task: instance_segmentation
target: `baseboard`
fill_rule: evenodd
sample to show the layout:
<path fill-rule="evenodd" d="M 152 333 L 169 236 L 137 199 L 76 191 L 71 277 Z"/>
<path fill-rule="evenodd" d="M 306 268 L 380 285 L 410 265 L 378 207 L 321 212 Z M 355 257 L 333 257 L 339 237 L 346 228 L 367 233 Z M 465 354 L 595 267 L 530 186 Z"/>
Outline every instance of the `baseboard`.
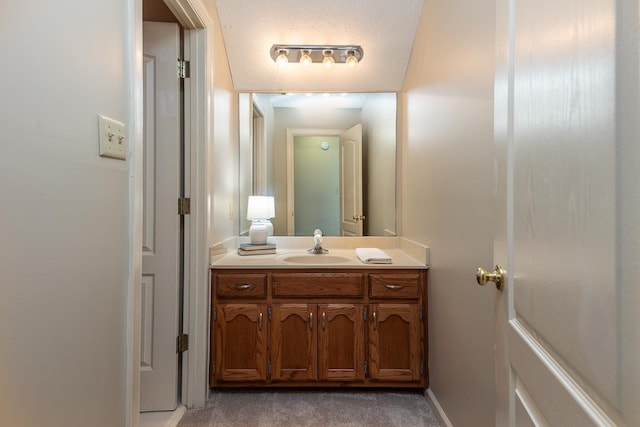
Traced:
<path fill-rule="evenodd" d="M 433 393 L 430 388 L 425 391 L 425 395 L 430 405 L 434 411 L 440 423 L 446 427 L 453 427 L 453 425 L 448 418 L 445 413 L 434 394 Z"/>
<path fill-rule="evenodd" d="M 171 417 L 167 422 L 164 427 L 176 427 L 185 413 L 186 411 L 186 406 L 182 405 L 180 405 L 173 413 Z"/>

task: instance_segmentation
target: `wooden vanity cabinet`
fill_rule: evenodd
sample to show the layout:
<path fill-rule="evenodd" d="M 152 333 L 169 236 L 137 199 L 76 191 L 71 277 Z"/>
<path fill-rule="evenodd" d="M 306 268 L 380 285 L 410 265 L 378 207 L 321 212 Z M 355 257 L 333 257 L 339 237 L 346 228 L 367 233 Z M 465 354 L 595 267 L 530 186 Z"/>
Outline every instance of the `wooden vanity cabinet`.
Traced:
<path fill-rule="evenodd" d="M 420 301 L 421 293 L 421 272 L 388 272 L 386 273 L 373 273 L 368 276 L 371 301 L 376 303 L 370 304 L 371 316 L 369 324 L 369 344 L 370 376 L 372 381 L 418 381 L 425 371 L 426 348 L 426 325 L 423 305 Z"/>
<path fill-rule="evenodd" d="M 267 379 L 266 373 L 267 351 L 267 326 L 265 321 L 267 309 L 266 304 L 232 303 L 228 304 L 217 304 L 214 309 L 216 321 L 216 336 L 214 365 L 213 369 L 216 374 L 216 379 L 220 381 L 263 381 Z"/>
<path fill-rule="evenodd" d="M 316 308 L 314 304 L 273 304 L 272 308 L 271 329 L 271 341 L 272 381 L 302 381 L 315 380 L 317 375 L 317 328 L 315 319 Z"/>
<path fill-rule="evenodd" d="M 369 340 L 370 374 L 371 379 L 377 381 L 416 381 L 420 379 L 421 372 L 424 368 L 421 356 L 421 333 L 420 308 L 418 304 L 371 304 L 372 317 L 369 327 Z"/>
<path fill-rule="evenodd" d="M 363 381 L 365 377 L 365 351 L 364 308 L 363 304 L 319 304 L 318 309 L 318 343 L 319 347 L 318 358 L 319 379 L 329 381 Z"/>
<path fill-rule="evenodd" d="M 213 269 L 212 274 L 212 301 L 210 387 L 267 385 L 271 386 L 412 387 L 428 387 L 428 377 L 425 366 L 427 350 L 425 311 L 426 305 L 426 270 L 339 269 L 251 270 Z"/>
<path fill-rule="evenodd" d="M 272 305 L 271 339 L 272 381 L 311 381 L 315 380 L 350 381 L 364 380 L 364 333 L 363 304 L 278 304 Z"/>

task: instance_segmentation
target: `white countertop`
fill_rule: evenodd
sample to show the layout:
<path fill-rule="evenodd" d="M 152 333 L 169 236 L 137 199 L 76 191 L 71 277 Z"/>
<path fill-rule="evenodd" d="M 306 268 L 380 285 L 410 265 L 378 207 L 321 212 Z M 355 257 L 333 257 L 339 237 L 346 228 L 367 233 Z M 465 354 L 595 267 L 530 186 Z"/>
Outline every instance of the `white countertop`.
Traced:
<path fill-rule="evenodd" d="M 247 239 L 242 237 L 233 239 L 212 249 L 211 268 L 273 268 L 296 269 L 323 268 L 327 269 L 344 268 L 352 269 L 357 268 L 374 269 L 428 268 L 429 256 L 429 248 L 406 239 L 394 237 L 373 237 L 355 238 L 325 237 L 322 246 L 330 251 L 326 254 L 314 255 L 307 253 L 307 248 L 312 246 L 312 239 L 301 237 L 273 237 L 269 241 L 277 244 L 276 254 L 240 256 L 237 252 L 237 246 Z M 392 258 L 392 264 L 364 264 L 356 255 L 354 249 L 358 247 L 376 247 L 381 249 Z M 291 262 L 286 259 L 292 256 L 304 256 L 308 262 L 300 263 Z M 324 262 L 340 257 L 340 262 Z"/>

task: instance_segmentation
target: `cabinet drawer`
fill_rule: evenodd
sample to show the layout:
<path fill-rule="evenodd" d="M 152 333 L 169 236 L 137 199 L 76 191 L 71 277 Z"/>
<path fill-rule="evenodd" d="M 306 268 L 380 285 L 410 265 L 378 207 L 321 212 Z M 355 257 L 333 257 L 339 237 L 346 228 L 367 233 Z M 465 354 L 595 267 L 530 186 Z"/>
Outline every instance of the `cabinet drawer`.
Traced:
<path fill-rule="evenodd" d="M 364 296 L 364 281 L 363 274 L 359 273 L 298 273 L 272 274 L 273 297 L 279 297 L 360 297 Z"/>
<path fill-rule="evenodd" d="M 419 297 L 419 285 L 421 276 L 420 273 L 386 273 L 382 274 L 369 274 L 370 297 L 375 298 L 387 298 L 416 299 Z"/>
<path fill-rule="evenodd" d="M 252 273 L 243 274 L 235 273 L 216 273 L 214 276 L 215 287 L 217 296 L 222 298 L 239 297 L 261 298 L 266 296 L 266 274 Z"/>

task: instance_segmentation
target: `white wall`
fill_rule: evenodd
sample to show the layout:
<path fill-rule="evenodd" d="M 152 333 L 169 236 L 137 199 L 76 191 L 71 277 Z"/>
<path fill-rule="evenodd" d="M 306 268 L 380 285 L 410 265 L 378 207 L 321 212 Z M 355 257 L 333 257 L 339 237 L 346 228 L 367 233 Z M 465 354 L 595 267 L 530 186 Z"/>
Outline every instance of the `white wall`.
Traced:
<path fill-rule="evenodd" d="M 126 123 L 128 117 L 127 44 L 127 1 L 100 0 L 92 1 L 38 2 L 5 0 L 0 11 L 0 52 L 18 66 L 5 67 L 0 85 L 0 198 L 0 281 L 0 426 L 120 426 L 125 424 L 126 405 L 126 338 L 129 223 L 129 162 L 98 157 L 97 113 Z"/>
<path fill-rule="evenodd" d="M 378 94 L 369 94 L 361 110 L 361 119 L 363 126 L 363 152 L 367 164 L 363 166 L 365 186 L 366 190 L 365 199 L 365 235 L 384 236 L 391 236 L 396 234 L 396 148 L 397 131 L 396 114 L 397 106 L 395 93 L 382 93 Z"/>
<path fill-rule="evenodd" d="M 402 114 L 402 235 L 408 238 L 429 245 L 431 249 L 431 268 L 429 272 L 429 352 L 430 388 L 455 427 L 494 425 L 495 398 L 494 373 L 494 290 L 476 285 L 474 274 L 478 266 L 491 267 L 493 259 L 493 125 L 494 42 L 495 6 L 491 0 L 427 0 L 424 5 L 400 102 Z"/>
<path fill-rule="evenodd" d="M 347 129 L 360 122 L 360 109 L 335 109 L 328 111 L 324 108 L 320 111 L 310 108 L 303 109 L 289 108 L 275 108 L 273 135 L 274 193 L 276 208 L 276 216 L 273 220 L 275 235 L 287 235 L 286 217 L 287 207 L 287 186 L 286 176 L 287 172 L 286 133 L 287 128 L 332 129 Z"/>
<path fill-rule="evenodd" d="M 254 102 L 263 114 L 265 133 L 266 163 L 265 167 L 267 176 L 266 189 L 266 195 L 273 195 L 275 190 L 274 185 L 274 170 L 279 167 L 273 163 L 274 140 L 273 136 L 274 128 L 274 122 L 275 114 L 274 109 L 269 100 L 270 95 L 254 93 L 253 98 Z"/>
<path fill-rule="evenodd" d="M 208 2 L 209 8 L 208 12 L 214 21 L 214 45 L 211 51 L 214 59 L 213 80 L 213 92 L 211 96 L 213 131 L 209 144 L 209 229 L 208 241 L 210 246 L 237 235 L 239 230 L 238 171 L 239 153 L 238 132 L 238 96 L 234 91 L 223 39 L 215 6 L 212 2 Z"/>
<path fill-rule="evenodd" d="M 252 131 L 252 102 L 250 93 L 240 93 L 238 96 L 238 154 L 239 158 L 238 165 L 238 200 L 239 234 L 244 235 L 248 234 L 249 229 L 251 222 L 246 219 L 248 204 L 248 197 L 253 194 L 254 170 L 254 153 Z"/>

